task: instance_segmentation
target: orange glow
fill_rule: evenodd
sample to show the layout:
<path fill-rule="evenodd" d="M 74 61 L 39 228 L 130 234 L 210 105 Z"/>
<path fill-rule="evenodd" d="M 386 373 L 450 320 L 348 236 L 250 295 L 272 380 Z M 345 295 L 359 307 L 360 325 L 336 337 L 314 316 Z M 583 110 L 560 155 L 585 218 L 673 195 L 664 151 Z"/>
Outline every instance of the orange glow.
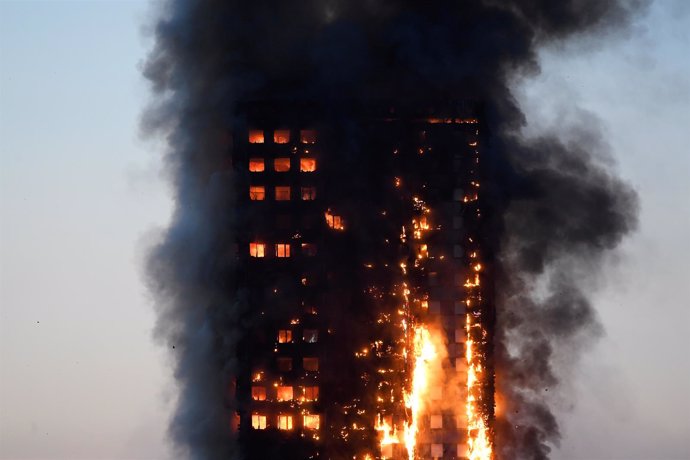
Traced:
<path fill-rule="evenodd" d="M 263 186 L 250 186 L 249 193 L 250 200 L 255 201 L 261 201 L 265 200 L 265 194 L 266 196 L 265 187 Z"/>
<path fill-rule="evenodd" d="M 325 212 L 325 218 L 328 226 L 333 229 L 338 230 L 344 230 L 344 222 L 341 216 L 337 215 L 331 214 L 330 210 Z"/>
<path fill-rule="evenodd" d="M 290 244 L 286 243 L 279 243 L 275 245 L 275 253 L 276 257 L 281 258 L 289 258 L 290 256 Z"/>
<path fill-rule="evenodd" d="M 320 426 L 320 416 L 315 414 L 305 414 L 303 417 L 303 425 L 305 429 L 309 429 L 318 430 Z"/>
<path fill-rule="evenodd" d="M 292 342 L 292 331 L 288 329 L 289 330 L 279 330 L 278 333 L 278 342 L 281 343 L 288 343 Z"/>
<path fill-rule="evenodd" d="M 314 401 L 318 400 L 319 394 L 319 387 L 317 386 L 305 386 L 307 387 L 303 387 L 303 392 L 302 401 Z"/>
<path fill-rule="evenodd" d="M 266 400 L 266 388 L 262 386 L 252 386 L 252 399 L 258 401 L 262 401 Z"/>
<path fill-rule="evenodd" d="M 310 357 L 306 357 L 304 358 L 303 359 L 303 367 L 305 371 L 310 371 L 314 372 L 318 371 L 319 367 L 319 362 L 318 358 Z"/>
<path fill-rule="evenodd" d="M 301 130 L 300 133 L 300 139 L 303 144 L 315 144 L 316 142 L 317 136 L 317 132 L 314 130 Z"/>
<path fill-rule="evenodd" d="M 248 137 L 249 143 L 254 144 L 264 143 L 264 134 L 263 130 L 249 130 L 249 134 Z"/>
<path fill-rule="evenodd" d="M 276 186 L 275 189 L 275 197 L 276 201 L 289 201 L 291 197 L 291 190 L 290 186 Z"/>
<path fill-rule="evenodd" d="M 301 196 L 302 200 L 307 201 L 315 200 L 316 198 L 316 187 L 301 187 Z"/>
<path fill-rule="evenodd" d="M 264 159 L 262 158 L 251 158 L 249 161 L 249 171 L 252 172 L 263 172 L 265 169 Z"/>
<path fill-rule="evenodd" d="M 375 430 L 378 431 L 379 442 L 383 459 L 387 459 L 392 452 L 391 445 L 400 443 L 396 430 L 392 423 L 392 416 L 384 416 L 380 414 L 376 417 L 375 426 Z"/>
<path fill-rule="evenodd" d="M 274 170 L 277 172 L 286 172 L 290 170 L 290 158 L 277 158 L 275 159 L 274 160 Z"/>
<path fill-rule="evenodd" d="M 259 429 L 261 430 L 266 429 L 267 425 L 267 419 L 265 415 L 253 414 L 252 415 L 252 427 L 255 429 Z"/>
<path fill-rule="evenodd" d="M 280 129 L 274 131 L 273 140 L 274 138 L 274 143 L 279 144 L 284 144 L 289 143 L 290 139 L 290 130 L 286 129 Z"/>
<path fill-rule="evenodd" d="M 293 399 L 293 387 L 291 386 L 278 386 L 277 389 L 277 400 L 280 401 L 289 401 Z"/>
<path fill-rule="evenodd" d="M 303 172 L 312 172 L 316 171 L 316 159 L 312 158 L 301 158 L 300 161 L 300 171 Z"/>
<path fill-rule="evenodd" d="M 281 430 L 292 430 L 293 428 L 293 416 L 289 415 L 279 415 L 278 418 L 278 429 Z"/>
<path fill-rule="evenodd" d="M 250 256 L 253 257 L 263 258 L 265 255 L 266 244 L 262 243 L 261 243 L 254 242 L 250 243 Z"/>

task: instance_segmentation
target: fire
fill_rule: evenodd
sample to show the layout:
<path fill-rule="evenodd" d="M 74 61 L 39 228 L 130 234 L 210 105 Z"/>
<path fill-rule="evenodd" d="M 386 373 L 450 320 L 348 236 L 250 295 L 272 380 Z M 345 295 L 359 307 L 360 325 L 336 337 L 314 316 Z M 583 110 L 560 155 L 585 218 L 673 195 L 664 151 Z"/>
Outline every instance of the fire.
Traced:
<path fill-rule="evenodd" d="M 419 423 L 423 401 L 428 391 L 430 376 L 430 364 L 437 356 L 437 350 L 431 339 L 431 334 L 427 328 L 423 325 L 419 325 L 414 327 L 413 351 L 414 364 L 412 378 L 412 383 L 410 391 L 405 393 L 405 404 L 410 413 L 410 418 L 405 427 L 404 437 L 409 459 L 414 460 L 416 449 L 416 440 L 419 429 Z"/>

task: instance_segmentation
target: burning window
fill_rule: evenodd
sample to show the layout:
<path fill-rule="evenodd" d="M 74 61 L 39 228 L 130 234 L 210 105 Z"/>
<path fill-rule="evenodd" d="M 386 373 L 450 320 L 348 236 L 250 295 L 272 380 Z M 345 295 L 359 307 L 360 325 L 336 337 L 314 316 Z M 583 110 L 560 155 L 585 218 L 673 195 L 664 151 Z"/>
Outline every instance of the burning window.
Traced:
<path fill-rule="evenodd" d="M 292 430 L 293 428 L 293 417 L 290 415 L 279 415 L 278 418 L 278 429 L 283 430 Z"/>
<path fill-rule="evenodd" d="M 290 158 L 277 158 L 275 159 L 274 160 L 274 170 L 277 172 L 286 172 L 290 170 Z"/>
<path fill-rule="evenodd" d="M 289 401 L 293 399 L 293 387 L 291 386 L 278 386 L 277 389 L 277 400 L 280 401 Z"/>
<path fill-rule="evenodd" d="M 302 243 L 301 246 L 302 254 L 306 256 L 315 256 L 317 252 L 317 248 L 315 244 L 311 243 Z"/>
<path fill-rule="evenodd" d="M 250 158 L 249 163 L 249 171 L 252 172 L 263 172 L 265 169 L 264 159 L 262 158 Z"/>
<path fill-rule="evenodd" d="M 300 133 L 300 139 L 303 144 L 314 144 L 316 143 L 317 133 L 315 130 L 301 130 Z"/>
<path fill-rule="evenodd" d="M 312 158 L 301 158 L 300 161 L 300 171 L 303 172 L 314 172 L 316 169 L 316 159 Z"/>
<path fill-rule="evenodd" d="M 267 425 L 267 418 L 265 415 L 253 414 L 252 417 L 252 427 L 255 429 L 259 429 L 261 430 L 266 429 Z"/>
<path fill-rule="evenodd" d="M 249 247 L 250 251 L 250 256 L 253 257 L 257 257 L 261 258 L 265 257 L 265 254 L 266 244 L 262 243 L 252 242 Z"/>
<path fill-rule="evenodd" d="M 249 130 L 249 131 L 248 137 L 249 143 L 253 144 L 264 143 L 264 134 L 263 130 Z"/>
<path fill-rule="evenodd" d="M 290 199 L 290 186 L 276 186 L 275 189 L 275 197 L 276 201 L 289 201 Z"/>
<path fill-rule="evenodd" d="M 316 329 L 304 329 L 303 334 L 303 341 L 307 343 L 316 343 L 318 340 L 318 330 Z"/>
<path fill-rule="evenodd" d="M 317 386 L 305 386 L 307 387 L 303 387 L 303 400 L 306 401 L 314 401 L 318 400 L 319 394 L 319 387 Z"/>
<path fill-rule="evenodd" d="M 431 457 L 434 458 L 442 458 L 444 454 L 443 453 L 443 444 L 438 443 L 434 443 L 432 444 L 431 445 Z"/>
<path fill-rule="evenodd" d="M 258 401 L 262 401 L 266 400 L 266 388 L 262 386 L 252 386 L 252 399 Z"/>
<path fill-rule="evenodd" d="M 341 216 L 332 214 L 329 209 L 325 214 L 325 218 L 328 226 L 333 229 L 338 230 L 344 230 L 344 221 Z"/>
<path fill-rule="evenodd" d="M 284 243 L 279 243 L 275 245 L 275 256 L 279 258 L 286 258 L 290 257 L 290 244 Z"/>
<path fill-rule="evenodd" d="M 286 129 L 280 129 L 274 131 L 273 140 L 274 138 L 274 143 L 279 144 L 285 144 L 289 143 L 290 139 L 290 130 Z"/>
<path fill-rule="evenodd" d="M 303 417 L 303 426 L 305 429 L 309 429 L 318 430 L 320 426 L 320 416 L 315 414 L 305 414 Z"/>
<path fill-rule="evenodd" d="M 278 342 L 281 343 L 291 343 L 292 341 L 292 331 L 288 329 L 289 330 L 279 330 L 278 333 Z"/>
<path fill-rule="evenodd" d="M 265 199 L 265 187 L 263 186 L 250 186 L 249 193 L 250 200 L 255 201 L 261 201 Z"/>
<path fill-rule="evenodd" d="M 314 372 L 318 371 L 319 367 L 319 362 L 318 358 L 312 357 L 306 357 L 304 358 L 303 359 L 303 369 L 306 371 L 310 371 Z"/>
<path fill-rule="evenodd" d="M 310 187 L 301 187 L 301 194 L 302 200 L 308 201 L 313 200 L 315 200 L 316 196 L 316 187 L 308 186 Z"/>
<path fill-rule="evenodd" d="M 286 357 L 281 357 L 277 359 L 278 370 L 286 372 L 292 370 L 292 358 Z"/>
<path fill-rule="evenodd" d="M 430 418 L 430 428 L 433 429 L 439 429 L 443 428 L 443 424 L 442 415 L 431 415 Z"/>

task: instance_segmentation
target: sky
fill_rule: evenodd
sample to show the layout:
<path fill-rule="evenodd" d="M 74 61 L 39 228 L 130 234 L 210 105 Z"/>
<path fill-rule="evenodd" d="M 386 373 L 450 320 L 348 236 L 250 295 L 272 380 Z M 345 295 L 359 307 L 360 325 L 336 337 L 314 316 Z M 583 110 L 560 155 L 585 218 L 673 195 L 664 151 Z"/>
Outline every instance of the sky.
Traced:
<path fill-rule="evenodd" d="M 160 144 L 140 138 L 138 125 L 149 91 L 139 71 L 150 45 L 151 4 L 141 1 L 0 1 L 0 459 L 173 459 L 165 432 L 175 393 L 166 353 L 152 341 L 154 313 L 142 279 L 142 261 L 150 236 L 167 224 L 171 210 L 170 190 L 160 172 Z M 665 460 L 690 458 L 690 115 L 690 1 L 657 0 L 626 36 L 541 50 L 542 75 L 515 82 L 515 91 L 528 117 L 527 135 L 555 129 L 566 120 L 592 116 L 611 146 L 613 168 L 636 187 L 641 199 L 640 227 L 607 262 L 599 289 L 592 294 L 607 335 L 587 351 L 577 371 L 567 378 L 565 395 L 557 396 L 565 437 L 553 460 Z"/>

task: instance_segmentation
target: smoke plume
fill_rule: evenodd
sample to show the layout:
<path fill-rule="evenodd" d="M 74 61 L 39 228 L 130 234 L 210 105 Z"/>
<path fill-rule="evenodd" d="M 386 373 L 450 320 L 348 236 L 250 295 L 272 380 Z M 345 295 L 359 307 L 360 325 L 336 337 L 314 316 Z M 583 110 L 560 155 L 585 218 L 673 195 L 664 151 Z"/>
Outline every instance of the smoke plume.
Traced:
<path fill-rule="evenodd" d="M 156 299 L 158 339 L 171 348 L 180 398 L 169 431 L 181 455 L 196 459 L 234 458 L 239 454 L 229 428 L 233 408 L 228 406 L 227 392 L 238 364 L 236 350 L 246 326 L 240 319 L 247 303 L 244 292 L 229 293 L 233 274 L 233 175 L 228 153 L 232 148 L 229 131 L 239 102 L 254 97 L 330 101 L 334 111 L 340 101 L 392 100 L 412 104 L 433 99 L 470 99 L 482 102 L 491 143 L 483 152 L 491 170 L 487 203 L 497 276 L 496 385 L 504 406 L 496 424 L 497 457 L 504 459 L 545 459 L 560 437 L 558 423 L 543 393 L 559 384 L 552 357 L 570 354 L 574 362 L 581 343 L 601 333 L 583 282 L 583 271 L 596 272 L 603 259 L 636 225 L 636 195 L 600 158 L 605 149 L 595 129 L 581 127 L 564 142 L 555 136 L 525 139 L 518 134 L 526 122 L 508 83 L 517 75 L 539 73 L 537 53 L 540 46 L 569 39 L 601 37 L 625 27 L 641 5 L 621 0 L 521 0 L 503 1 L 303 0 L 297 1 L 169 0 L 162 6 L 156 28 L 156 42 L 143 70 L 155 94 L 142 123 L 146 133 L 166 138 L 165 166 L 173 187 L 176 206 L 172 222 L 149 258 L 149 284 Z"/>

